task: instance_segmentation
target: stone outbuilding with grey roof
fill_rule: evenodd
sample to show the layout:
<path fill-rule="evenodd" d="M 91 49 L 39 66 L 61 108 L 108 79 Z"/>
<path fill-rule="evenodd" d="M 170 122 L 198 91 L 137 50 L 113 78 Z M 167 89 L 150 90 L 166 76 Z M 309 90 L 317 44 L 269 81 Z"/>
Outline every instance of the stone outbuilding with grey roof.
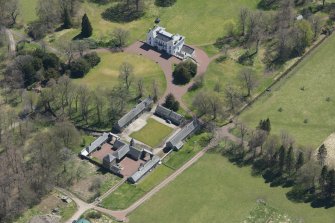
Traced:
<path fill-rule="evenodd" d="M 200 124 L 198 120 L 194 119 L 194 120 L 186 125 L 178 132 L 166 143 L 166 147 L 169 149 L 180 150 L 183 145 L 183 141 L 190 136 L 200 128 Z"/>
<path fill-rule="evenodd" d="M 128 181 L 132 183 L 136 183 L 144 176 L 159 164 L 160 160 L 161 159 L 157 156 L 153 156 L 151 160 L 150 160 L 141 167 L 140 167 L 138 171 L 134 173 L 131 177 L 128 178 Z"/>
<path fill-rule="evenodd" d="M 148 111 L 151 109 L 153 102 L 152 98 L 150 97 L 147 98 L 143 100 L 138 104 L 130 111 L 126 114 L 120 119 L 117 122 L 113 127 L 114 130 L 118 132 L 120 132 L 127 126 L 140 116 L 143 112 Z"/>
<path fill-rule="evenodd" d="M 168 120 L 172 122 L 173 124 L 177 125 L 181 125 L 185 120 L 183 116 L 161 105 L 158 105 L 155 111 L 155 115 L 156 115 L 166 120 Z"/>

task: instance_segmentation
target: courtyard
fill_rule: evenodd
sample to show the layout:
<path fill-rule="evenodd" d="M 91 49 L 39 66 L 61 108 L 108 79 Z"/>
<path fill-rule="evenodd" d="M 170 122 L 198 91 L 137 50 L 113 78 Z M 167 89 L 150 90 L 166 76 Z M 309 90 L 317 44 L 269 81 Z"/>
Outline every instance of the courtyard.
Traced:
<path fill-rule="evenodd" d="M 146 125 L 141 129 L 131 134 L 130 137 L 131 137 L 148 145 L 152 147 L 153 148 L 157 147 L 163 144 L 164 140 L 173 132 L 172 128 L 152 118 L 149 118 Z"/>

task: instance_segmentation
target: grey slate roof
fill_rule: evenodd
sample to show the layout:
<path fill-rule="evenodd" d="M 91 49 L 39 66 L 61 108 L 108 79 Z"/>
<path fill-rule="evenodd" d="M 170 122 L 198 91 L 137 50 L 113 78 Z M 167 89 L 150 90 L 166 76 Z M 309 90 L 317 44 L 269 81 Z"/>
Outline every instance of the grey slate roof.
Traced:
<path fill-rule="evenodd" d="M 181 50 L 181 51 L 191 55 L 193 54 L 195 50 L 191 47 L 189 46 L 184 44 Z"/>
<path fill-rule="evenodd" d="M 135 108 L 134 108 L 126 114 L 119 120 L 118 119 L 117 126 L 120 128 L 122 128 L 126 126 L 131 122 L 132 122 L 134 118 L 150 106 L 153 102 L 153 100 L 149 97 L 148 97 L 138 104 L 137 104 Z"/>
<path fill-rule="evenodd" d="M 161 117 L 169 120 L 175 124 L 179 125 L 180 124 L 183 122 L 184 118 L 183 116 L 163 106 L 159 105 L 158 105 L 155 111 L 155 115 L 156 114 Z"/>
<path fill-rule="evenodd" d="M 119 160 L 120 160 L 128 153 L 130 149 L 128 144 L 121 142 L 123 141 L 117 140 L 116 140 L 114 144 L 114 147 L 118 149 L 113 153 L 113 157 L 114 156 Z"/>
<path fill-rule="evenodd" d="M 157 34 L 156 38 L 164 42 L 168 42 L 172 40 L 173 38 L 169 36 L 162 34 L 164 33 L 157 32 Z"/>
<path fill-rule="evenodd" d="M 103 162 L 111 163 L 112 162 L 117 158 L 111 154 L 107 154 L 103 159 Z"/>
<path fill-rule="evenodd" d="M 88 155 L 98 148 L 100 146 L 105 142 L 106 142 L 108 138 L 111 135 L 108 133 L 103 133 L 103 135 L 98 138 L 93 142 L 81 152 L 82 155 L 86 155 L 82 153 L 84 152 L 84 150 L 87 152 L 87 156 Z"/>
<path fill-rule="evenodd" d="M 130 149 L 128 153 L 128 155 L 132 157 L 132 158 L 139 159 L 142 154 L 143 150 L 142 148 L 141 150 L 134 148 L 136 147 L 131 146 L 129 147 Z"/>
<path fill-rule="evenodd" d="M 153 168 L 157 165 L 160 160 L 161 159 L 157 156 L 153 156 L 153 158 L 144 165 L 141 169 L 136 172 L 130 177 L 127 179 L 133 183 L 136 183 L 138 181 L 147 173 Z"/>
<path fill-rule="evenodd" d="M 182 128 L 182 130 L 180 131 L 175 135 L 167 142 L 167 146 L 171 148 L 175 148 L 179 150 L 182 146 L 182 141 L 188 137 L 188 136 L 196 131 L 199 126 L 198 120 L 194 120 Z"/>

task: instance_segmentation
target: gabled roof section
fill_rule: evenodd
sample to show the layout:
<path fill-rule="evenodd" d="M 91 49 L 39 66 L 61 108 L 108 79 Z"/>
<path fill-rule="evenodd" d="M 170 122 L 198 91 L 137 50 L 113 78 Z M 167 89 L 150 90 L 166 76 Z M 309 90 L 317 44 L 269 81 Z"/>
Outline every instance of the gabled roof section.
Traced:
<path fill-rule="evenodd" d="M 113 153 L 113 156 L 119 160 L 121 160 L 129 151 L 130 150 L 129 145 L 119 140 L 117 140 L 116 142 L 115 140 L 114 146 L 117 150 Z"/>
<path fill-rule="evenodd" d="M 113 154 L 107 154 L 103 159 L 104 162 L 110 163 L 116 159 L 115 155 L 114 157 Z"/>
<path fill-rule="evenodd" d="M 148 97 L 138 104 L 130 111 L 121 118 L 117 123 L 120 128 L 122 128 L 127 125 L 138 115 L 150 106 L 153 102 L 153 100 L 149 97 Z"/>
<path fill-rule="evenodd" d="M 182 49 L 180 50 L 188 54 L 192 55 L 194 52 L 195 51 L 194 48 L 191 47 L 187 45 L 183 45 Z"/>
<path fill-rule="evenodd" d="M 161 117 L 169 120 L 178 125 L 182 123 L 184 119 L 185 118 L 181 115 L 161 105 L 158 105 L 155 111 L 156 114 Z"/>
<path fill-rule="evenodd" d="M 169 144 L 173 147 L 177 147 L 181 148 L 182 144 L 180 143 L 185 139 L 191 134 L 196 131 L 199 126 L 199 124 L 198 120 L 194 120 L 188 124 L 180 131 L 169 140 L 168 143 Z"/>
<path fill-rule="evenodd" d="M 86 156 L 93 152 L 95 150 L 105 142 L 106 142 L 109 137 L 112 134 L 108 133 L 103 133 L 103 135 L 102 135 L 93 142 L 87 147 L 83 150 L 82 149 L 81 155 L 85 155 Z"/>
<path fill-rule="evenodd" d="M 161 159 L 157 156 L 153 156 L 153 158 L 149 161 L 139 170 L 132 175 L 129 179 L 131 182 L 135 183 L 141 179 L 144 175 L 157 165 L 160 160 Z"/>

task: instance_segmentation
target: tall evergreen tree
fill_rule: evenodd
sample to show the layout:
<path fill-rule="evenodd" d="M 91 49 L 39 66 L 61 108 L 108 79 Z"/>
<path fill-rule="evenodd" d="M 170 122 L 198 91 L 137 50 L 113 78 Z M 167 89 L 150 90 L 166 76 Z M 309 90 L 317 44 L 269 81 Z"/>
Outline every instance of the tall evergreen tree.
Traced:
<path fill-rule="evenodd" d="M 318 150 L 317 157 L 317 159 L 322 167 L 323 165 L 324 167 L 326 159 L 327 155 L 327 150 L 324 144 L 322 144 Z"/>
<path fill-rule="evenodd" d="M 304 156 L 303 152 L 299 152 L 298 157 L 296 161 L 295 167 L 296 171 L 301 167 L 303 166 L 304 162 Z"/>
<path fill-rule="evenodd" d="M 334 197 L 335 193 L 335 169 L 334 171 L 333 169 L 329 171 L 327 175 L 326 193 L 326 197 L 329 199 Z"/>
<path fill-rule="evenodd" d="M 283 172 L 283 171 L 285 164 L 285 156 L 286 152 L 285 151 L 285 147 L 283 146 L 281 146 L 278 153 L 278 164 L 281 172 Z"/>
<path fill-rule="evenodd" d="M 64 9 L 63 18 L 63 27 L 64 29 L 68 29 L 72 27 L 72 23 L 70 14 L 68 10 L 66 9 Z"/>
<path fill-rule="evenodd" d="M 323 166 L 319 179 L 319 184 L 321 192 L 321 195 L 324 196 L 326 192 L 326 190 L 325 192 L 327 180 L 328 170 L 327 166 Z"/>
<path fill-rule="evenodd" d="M 289 175 L 294 167 L 294 161 L 295 161 L 293 148 L 294 147 L 290 146 L 287 152 L 286 157 L 285 164 L 286 162 L 286 170 L 288 171 Z"/>
<path fill-rule="evenodd" d="M 90 37 L 92 35 L 93 29 L 90 22 L 88 17 L 86 13 L 85 13 L 82 19 L 81 30 L 81 37 L 86 38 Z"/>

